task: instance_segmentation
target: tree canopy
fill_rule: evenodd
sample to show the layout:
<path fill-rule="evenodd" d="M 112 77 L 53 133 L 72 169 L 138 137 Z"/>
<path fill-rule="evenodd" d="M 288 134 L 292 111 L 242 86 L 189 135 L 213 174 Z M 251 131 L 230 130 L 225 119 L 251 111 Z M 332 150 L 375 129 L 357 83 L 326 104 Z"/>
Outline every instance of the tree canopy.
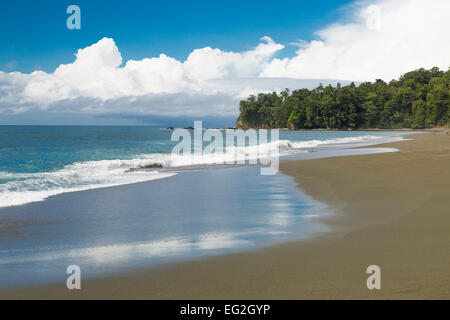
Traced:
<path fill-rule="evenodd" d="M 450 68 L 446 73 L 435 67 L 429 70 L 420 69 L 406 73 L 398 79 L 387 83 L 382 80 L 362 83 L 358 87 L 353 83 L 347 86 L 320 86 L 312 90 L 304 89 L 295 90 L 291 92 L 287 89 L 279 93 L 261 93 L 240 102 L 240 115 L 237 123 L 239 127 L 260 128 L 281 128 L 310 129 L 316 128 L 333 129 L 359 129 L 370 128 L 393 129 L 405 128 L 422 129 L 448 125 L 450 120 Z"/>

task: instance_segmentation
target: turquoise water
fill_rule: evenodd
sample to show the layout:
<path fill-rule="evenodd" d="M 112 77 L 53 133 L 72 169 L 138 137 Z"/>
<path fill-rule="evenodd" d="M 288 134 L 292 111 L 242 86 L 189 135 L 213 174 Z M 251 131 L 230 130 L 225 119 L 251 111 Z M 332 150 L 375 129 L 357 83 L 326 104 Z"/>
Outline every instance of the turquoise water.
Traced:
<path fill-rule="evenodd" d="M 172 130 L 167 130 L 163 128 L 147 127 L 130 127 L 54 126 L 0 126 L 0 172 L 7 173 L 31 173 L 55 171 L 73 163 L 91 161 L 139 158 L 148 154 L 169 154 L 178 141 L 171 141 Z M 363 137 L 389 137 L 405 134 L 401 132 L 377 131 L 318 131 L 280 131 L 280 140 L 287 140 L 297 142 Z M 0 176 L 5 181 L 5 177 Z"/>
<path fill-rule="evenodd" d="M 230 168 L 199 162 L 194 168 L 188 158 L 172 159 L 170 153 L 176 142 L 171 141 L 172 130 L 150 127 L 50 127 L 4 126 L 0 131 L 0 287 L 13 287 L 47 283 L 65 283 L 67 266 L 74 264 L 81 266 L 83 277 L 97 277 L 172 262 L 260 247 L 310 236 L 328 230 L 315 219 L 327 213 L 327 208 L 300 192 L 291 178 L 280 173 L 272 176 L 262 176 L 258 166 L 239 166 Z M 362 146 L 395 140 L 406 132 L 281 131 L 278 145 L 284 158 L 304 159 L 370 152 L 362 149 L 348 150 L 353 146 Z M 128 169 L 156 162 L 163 164 L 163 168 L 148 172 L 127 173 Z"/>
<path fill-rule="evenodd" d="M 192 165 L 208 165 L 208 161 L 194 163 L 187 157 L 172 158 L 170 153 L 178 141 L 171 141 L 172 130 L 152 127 L 132 127 L 28 126 L 0 126 L 0 208 L 44 200 L 49 196 L 67 192 L 85 190 L 108 186 L 114 186 L 169 177 L 182 167 Z M 359 142 L 364 143 L 373 142 L 380 138 L 396 136 L 405 133 L 380 131 L 369 132 L 345 131 L 280 131 L 279 147 L 282 154 L 296 153 L 331 145 L 342 145 Z M 164 164 L 164 170 L 142 173 L 143 172 L 126 173 L 128 169 L 153 163 Z"/>

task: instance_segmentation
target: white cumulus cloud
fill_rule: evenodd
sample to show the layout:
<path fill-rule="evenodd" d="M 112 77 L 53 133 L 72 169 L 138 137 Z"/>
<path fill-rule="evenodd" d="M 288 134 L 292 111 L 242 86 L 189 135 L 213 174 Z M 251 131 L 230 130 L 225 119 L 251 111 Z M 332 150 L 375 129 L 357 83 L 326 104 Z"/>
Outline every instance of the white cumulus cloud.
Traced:
<path fill-rule="evenodd" d="M 372 81 L 378 78 L 388 81 L 398 77 L 404 73 L 421 67 L 428 68 L 437 66 L 445 70 L 450 66 L 450 38 L 448 34 L 450 27 L 450 0 L 379 0 L 354 3 L 353 8 L 353 20 L 345 23 L 337 23 L 317 32 L 318 39 L 308 42 L 301 42 L 295 57 L 282 59 L 273 59 L 270 64 L 266 66 L 261 74 L 262 77 L 326 78 Z"/>
<path fill-rule="evenodd" d="M 279 91 L 283 89 L 312 88 L 320 84 L 336 84 L 336 79 L 356 81 L 370 81 L 379 78 L 389 81 L 405 72 L 422 67 L 429 68 L 436 66 L 446 70 L 450 65 L 450 0 L 374 0 L 353 3 L 350 17 L 347 21 L 335 23 L 317 32 L 317 39 L 308 42 L 296 39 L 288 44 L 299 47 L 294 57 L 278 59 L 275 55 L 284 49 L 284 45 L 277 43 L 266 35 L 252 50 L 241 52 L 228 52 L 217 48 L 207 47 L 193 50 L 183 62 L 163 54 L 140 60 L 123 61 L 120 51 L 113 39 L 105 38 L 76 52 L 74 62 L 61 65 L 51 73 L 37 71 L 27 74 L 16 72 L 7 73 L 0 71 L 0 114 L 16 114 L 30 111 L 65 112 L 69 113 L 186 116 L 237 116 L 239 100 L 257 92 Z"/>
<path fill-rule="evenodd" d="M 52 74 L 37 70 L 29 74 L 0 72 L 0 112 L 18 113 L 32 109 L 61 109 L 69 105 L 76 111 L 95 113 L 120 112 L 119 101 L 123 112 L 127 113 L 136 106 L 140 106 L 135 111 L 141 114 L 150 114 L 181 115 L 180 108 L 184 103 L 188 112 L 206 115 L 214 115 L 235 114 L 237 100 L 242 98 L 242 88 L 214 86 L 209 81 L 246 77 L 255 78 L 271 60 L 275 53 L 285 47 L 276 43 L 269 37 L 263 37 L 261 43 L 252 50 L 244 52 L 228 52 L 208 47 L 194 50 L 183 63 L 162 53 L 159 57 L 147 58 L 137 61 L 131 60 L 124 63 L 121 54 L 113 39 L 105 38 L 86 48 L 77 50 L 74 63 L 60 65 Z M 204 108 L 209 97 L 212 104 L 208 109 Z M 224 102 L 219 102 L 217 97 L 221 97 Z M 200 101 L 196 109 L 195 101 Z"/>

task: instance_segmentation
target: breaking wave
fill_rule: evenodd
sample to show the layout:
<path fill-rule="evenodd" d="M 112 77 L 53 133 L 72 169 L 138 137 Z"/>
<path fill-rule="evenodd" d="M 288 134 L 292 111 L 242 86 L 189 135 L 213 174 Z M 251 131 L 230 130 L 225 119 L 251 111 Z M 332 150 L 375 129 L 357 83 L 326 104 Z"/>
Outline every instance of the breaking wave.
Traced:
<path fill-rule="evenodd" d="M 20 173 L 0 172 L 0 181 L 6 181 L 0 185 L 0 207 L 6 207 L 26 204 L 32 202 L 42 201 L 51 196 L 63 193 L 115 186 L 165 178 L 172 176 L 185 167 L 194 166 L 218 165 L 236 161 L 253 160 L 278 154 L 283 155 L 299 152 L 306 152 L 311 149 L 329 146 L 363 143 L 373 141 L 383 137 L 367 135 L 368 136 L 322 140 L 299 141 L 281 140 L 257 146 L 237 147 L 229 148 L 224 152 L 218 152 L 200 155 L 174 155 L 165 153 L 143 154 L 134 159 L 125 159 L 78 162 L 68 165 L 61 169 L 52 172 Z M 142 168 L 156 163 L 162 165 L 162 169 L 148 170 L 138 170 L 130 172 L 130 169 Z"/>

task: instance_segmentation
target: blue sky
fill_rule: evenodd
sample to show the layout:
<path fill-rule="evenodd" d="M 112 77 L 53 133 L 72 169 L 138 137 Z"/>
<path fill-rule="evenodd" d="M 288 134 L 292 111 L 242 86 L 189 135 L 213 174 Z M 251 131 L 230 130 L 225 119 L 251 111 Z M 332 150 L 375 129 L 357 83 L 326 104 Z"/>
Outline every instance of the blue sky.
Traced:
<path fill-rule="evenodd" d="M 0 70 L 7 72 L 14 71 L 29 72 L 38 69 L 48 72 L 53 71 L 59 64 L 73 62 L 73 54 L 78 49 L 92 44 L 104 37 L 114 38 L 125 60 L 156 56 L 162 53 L 183 61 L 193 49 L 208 46 L 216 47 L 226 51 L 244 51 L 254 47 L 262 36 L 269 35 L 277 42 L 286 44 L 300 39 L 307 40 L 314 38 L 314 31 L 342 17 L 344 8 L 351 1 L 345 0 L 311 1 L 293 0 L 281 1 L 249 0 L 229 0 L 225 1 L 213 0 L 161 0 L 157 1 L 129 0 L 125 1 L 109 0 L 79 0 L 75 1 L 49 0 L 32 1 L 26 0 L 2 1 L 0 8 Z M 67 30 L 65 22 L 67 17 L 66 8 L 71 4 L 76 4 L 80 6 L 82 14 L 82 30 Z M 297 48 L 288 46 L 279 56 L 290 56 Z"/>
<path fill-rule="evenodd" d="M 253 94 L 291 89 L 308 88 L 331 84 L 395 79 L 413 69 L 438 67 L 446 71 L 450 65 L 450 0 L 331 0 L 323 1 L 281 0 L 198 0 L 182 1 L 168 0 L 152 1 L 60 0 L 34 1 L 16 0 L 0 2 L 0 124 L 135 124 L 190 125 L 194 119 L 208 119 L 212 126 L 232 126 L 239 113 L 239 102 Z M 70 30 L 66 27 L 67 7 L 73 3 L 81 8 L 81 30 Z"/>

